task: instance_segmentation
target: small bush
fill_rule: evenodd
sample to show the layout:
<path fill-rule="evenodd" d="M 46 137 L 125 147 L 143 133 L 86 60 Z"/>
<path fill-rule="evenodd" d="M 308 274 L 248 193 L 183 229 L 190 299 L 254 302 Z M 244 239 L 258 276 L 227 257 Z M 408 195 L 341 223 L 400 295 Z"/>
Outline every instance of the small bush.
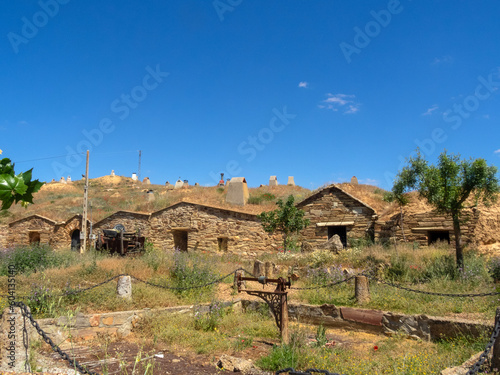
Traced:
<path fill-rule="evenodd" d="M 208 331 L 212 331 L 216 330 L 219 324 L 222 317 L 224 316 L 225 312 L 221 302 L 214 301 L 210 304 L 207 313 L 203 313 L 200 308 L 196 309 L 194 316 L 195 321 L 194 323 L 195 329 L 199 330 Z"/>
<path fill-rule="evenodd" d="M 58 267 L 64 263 L 64 258 L 55 253 L 48 245 L 35 245 L 33 246 L 26 246 L 7 249 L 3 250 L 0 256 L 0 275 L 4 276 L 8 275 L 8 266 L 14 266 L 17 273 L 28 273 L 40 271 L 52 267 Z"/>
<path fill-rule="evenodd" d="M 208 298 L 212 296 L 215 289 L 215 284 L 209 285 L 203 288 L 199 288 L 198 286 L 208 284 L 216 280 L 218 276 L 210 265 L 198 258 L 193 258 L 190 263 L 189 255 L 176 249 L 174 253 L 174 264 L 170 271 L 170 274 L 175 288 L 182 288 L 174 291 L 178 296 L 189 297 L 195 297 L 193 296 Z"/>
<path fill-rule="evenodd" d="M 250 204 L 259 205 L 263 202 L 263 200 L 261 196 L 250 196 L 248 200 L 249 205 Z"/>

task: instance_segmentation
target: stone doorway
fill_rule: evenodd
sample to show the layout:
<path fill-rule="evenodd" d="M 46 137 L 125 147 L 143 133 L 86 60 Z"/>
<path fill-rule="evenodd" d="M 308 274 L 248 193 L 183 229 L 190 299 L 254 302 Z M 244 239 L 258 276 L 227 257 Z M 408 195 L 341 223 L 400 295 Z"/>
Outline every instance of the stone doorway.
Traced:
<path fill-rule="evenodd" d="M 189 251 L 188 250 L 188 231 L 186 230 L 175 230 L 174 232 L 173 230 L 174 245 L 174 249 L 177 250 L 185 252 Z"/>
<path fill-rule="evenodd" d="M 450 244 L 450 235 L 449 231 L 442 231 L 436 230 L 438 231 L 429 231 L 428 234 L 428 245 L 435 244 L 433 243 L 439 242 L 437 241 L 444 242 Z"/>
<path fill-rule="evenodd" d="M 40 244 L 41 239 L 40 236 L 40 232 L 38 232 L 32 231 L 34 232 L 29 232 L 29 243 L 35 245 Z"/>
<path fill-rule="evenodd" d="M 347 249 L 347 227 L 345 226 L 328 226 L 328 239 L 329 239 L 335 235 L 339 235 L 341 241 L 345 249 L 346 247 Z"/>
<path fill-rule="evenodd" d="M 218 251 L 225 252 L 229 251 L 228 250 L 228 238 L 226 237 L 219 237 L 218 239 L 217 237 L 218 247 Z"/>
<path fill-rule="evenodd" d="M 71 250 L 74 251 L 79 251 L 80 247 L 80 235 L 81 231 L 78 229 L 76 229 L 72 232 L 71 237 Z"/>

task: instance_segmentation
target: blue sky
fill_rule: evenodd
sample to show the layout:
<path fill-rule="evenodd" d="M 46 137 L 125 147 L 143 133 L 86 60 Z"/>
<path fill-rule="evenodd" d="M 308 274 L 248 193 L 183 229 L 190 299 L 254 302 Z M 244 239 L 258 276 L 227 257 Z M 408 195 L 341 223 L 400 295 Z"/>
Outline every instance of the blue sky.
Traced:
<path fill-rule="evenodd" d="M 21 172 L 34 166 L 34 176 L 45 181 L 66 177 L 79 178 L 86 168 L 83 152 L 90 148 L 90 178 L 108 175 L 113 168 L 117 174 L 128 176 L 138 171 L 138 150 L 142 150 L 141 176 L 160 184 L 180 178 L 206 185 L 214 185 L 223 171 L 227 177 L 245 176 L 250 186 L 265 185 L 272 174 L 283 184 L 292 174 L 297 184 L 312 189 L 329 182 L 349 181 L 354 174 L 360 181 L 391 189 L 392 179 L 418 145 L 427 159 L 433 162 L 444 148 L 463 157 L 484 158 L 491 164 L 499 165 L 500 77 L 500 5 L 499 1 L 415 0 L 366 1 L 228 0 L 114 1 L 43 0 L 2 2 L 0 19 L 1 83 L 0 147 Z"/>

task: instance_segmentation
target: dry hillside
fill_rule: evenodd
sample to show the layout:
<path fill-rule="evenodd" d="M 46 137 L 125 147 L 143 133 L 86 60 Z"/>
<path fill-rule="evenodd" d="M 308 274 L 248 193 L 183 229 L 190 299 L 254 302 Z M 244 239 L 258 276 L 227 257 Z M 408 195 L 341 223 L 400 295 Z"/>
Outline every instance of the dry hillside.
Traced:
<path fill-rule="evenodd" d="M 265 186 L 249 189 L 251 201 L 259 204 L 248 204 L 242 207 L 226 204 L 225 199 L 227 188 L 192 186 L 185 188 L 173 190 L 168 190 L 165 186 L 144 184 L 127 177 L 115 176 L 105 176 L 89 180 L 89 198 L 91 205 L 91 220 L 95 222 L 102 219 L 116 211 L 121 210 L 148 213 L 156 211 L 181 201 L 186 201 L 224 208 L 255 214 L 275 209 L 275 203 L 277 198 L 285 198 L 291 194 L 295 196 L 297 202 L 315 193 L 306 188 L 281 185 L 274 187 Z M 18 204 L 0 215 L 0 225 L 34 214 L 38 214 L 56 221 L 63 221 L 82 212 L 84 180 L 79 180 L 67 184 L 56 182 L 45 184 L 34 198 L 34 204 L 25 209 Z M 378 212 L 388 209 L 388 204 L 382 201 L 383 191 L 375 186 L 365 185 L 353 185 L 345 183 L 338 185 L 344 190 L 372 207 Z M 153 201 L 149 200 L 151 194 L 155 195 Z M 153 192 L 148 194 L 149 189 Z"/>

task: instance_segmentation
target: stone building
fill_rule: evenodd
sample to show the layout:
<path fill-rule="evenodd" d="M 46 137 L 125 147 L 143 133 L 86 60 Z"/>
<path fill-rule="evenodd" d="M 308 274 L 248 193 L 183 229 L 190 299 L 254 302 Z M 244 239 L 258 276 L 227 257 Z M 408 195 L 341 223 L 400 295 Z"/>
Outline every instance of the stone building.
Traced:
<path fill-rule="evenodd" d="M 275 243 L 273 238 L 263 231 L 262 227 L 256 216 L 245 212 L 220 208 L 188 202 L 180 202 L 164 209 L 151 214 L 151 230 L 149 238 L 156 247 L 170 249 L 178 248 L 183 251 L 201 249 L 212 251 L 225 251 L 238 253 L 243 252 L 257 252 L 269 250 L 269 246 Z"/>
<path fill-rule="evenodd" d="M 329 185 L 295 205 L 306 212 L 304 217 L 310 219 L 310 225 L 300 232 L 302 238 L 314 246 L 325 242 L 336 234 L 339 236 L 344 246 L 348 246 L 350 239 L 374 238 L 374 228 L 377 217 L 375 210 L 365 203 L 346 192 L 336 185 Z"/>
<path fill-rule="evenodd" d="M 63 222 L 57 222 L 48 218 L 38 215 L 32 215 L 9 223 L 8 228 L 8 233 L 6 237 L 5 246 L 12 245 L 27 245 L 35 243 L 43 244 L 47 244 L 56 248 L 71 248 L 76 251 L 80 246 L 80 236 L 82 220 L 82 215 L 76 215 Z M 88 227 L 90 227 L 90 222 L 87 223 Z"/>
<path fill-rule="evenodd" d="M 451 216 L 443 214 L 431 209 L 420 211 L 413 207 L 407 207 L 403 213 L 399 212 L 391 216 L 388 220 L 378 222 L 376 225 L 377 238 L 381 240 L 392 238 L 400 242 L 418 243 L 421 246 L 427 246 L 439 241 L 447 243 L 451 246 L 455 246 L 455 240 L 453 224 Z M 464 211 L 461 224 L 462 244 L 476 244 L 477 240 L 476 228 L 480 214 L 477 209 Z"/>
<path fill-rule="evenodd" d="M 151 214 L 147 213 L 142 213 L 127 211 L 118 211 L 94 224 L 93 225 L 93 232 L 98 233 L 104 229 L 113 229 L 116 225 L 120 224 L 124 226 L 126 232 L 140 232 L 142 236 L 148 237 L 150 230 L 150 218 Z"/>

